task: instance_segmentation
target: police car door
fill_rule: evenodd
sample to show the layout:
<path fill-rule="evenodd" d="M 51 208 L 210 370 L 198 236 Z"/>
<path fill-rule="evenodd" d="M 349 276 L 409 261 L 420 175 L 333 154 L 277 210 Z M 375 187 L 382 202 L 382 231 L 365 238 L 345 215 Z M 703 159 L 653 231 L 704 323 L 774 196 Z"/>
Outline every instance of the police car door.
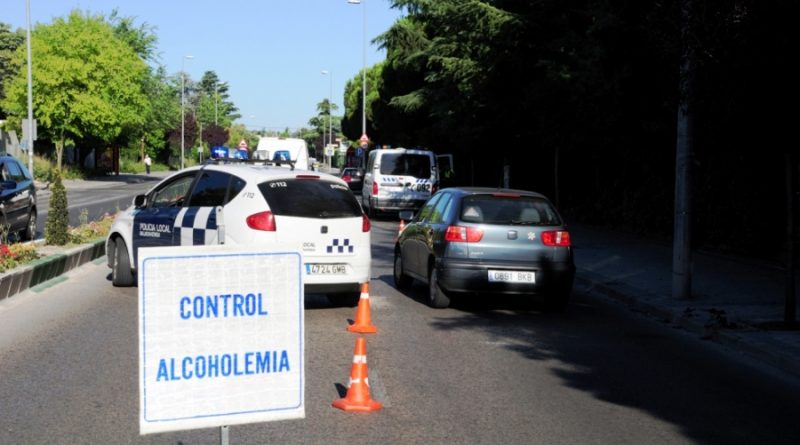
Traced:
<path fill-rule="evenodd" d="M 138 247 L 145 247 L 169 246 L 174 244 L 173 228 L 176 217 L 183 210 L 189 191 L 197 173 L 195 170 L 178 176 L 168 182 L 162 184 L 148 195 L 146 206 L 138 211 L 134 217 L 133 236 L 133 244 L 132 249 L 136 258 L 133 260 L 138 261 Z"/>
<path fill-rule="evenodd" d="M 219 244 L 219 230 L 216 209 L 226 204 L 244 188 L 245 181 L 231 174 L 215 170 L 210 170 L 203 168 L 200 172 L 193 188 L 186 206 L 175 218 L 174 226 L 174 245 L 200 245 Z"/>

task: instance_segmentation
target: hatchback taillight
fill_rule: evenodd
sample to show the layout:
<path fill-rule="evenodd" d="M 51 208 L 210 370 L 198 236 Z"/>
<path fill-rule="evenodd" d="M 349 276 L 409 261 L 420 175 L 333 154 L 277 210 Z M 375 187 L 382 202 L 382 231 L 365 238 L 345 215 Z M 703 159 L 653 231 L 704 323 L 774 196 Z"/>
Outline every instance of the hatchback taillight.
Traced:
<path fill-rule="evenodd" d="M 348 175 L 344 176 L 342 178 L 345 182 L 350 183 L 352 181 L 352 177 Z"/>
<path fill-rule="evenodd" d="M 568 231 L 546 231 L 541 233 L 541 237 L 542 243 L 546 246 L 563 247 L 567 247 L 571 246 L 571 241 L 570 236 Z"/>
<path fill-rule="evenodd" d="M 378 184 L 377 182 L 373 182 L 372 187 L 372 196 L 378 196 Z"/>
<path fill-rule="evenodd" d="M 276 224 L 274 216 L 272 212 L 268 211 L 264 211 L 251 215 L 246 218 L 246 222 L 249 228 L 256 230 L 267 231 L 273 232 L 276 231 Z"/>
<path fill-rule="evenodd" d="M 449 226 L 446 231 L 445 236 L 445 240 L 451 242 L 463 242 L 472 243 L 481 241 L 484 231 L 480 228 L 456 226 Z"/>
<path fill-rule="evenodd" d="M 371 228 L 371 223 L 367 215 L 363 214 L 362 215 L 362 232 L 369 232 Z"/>

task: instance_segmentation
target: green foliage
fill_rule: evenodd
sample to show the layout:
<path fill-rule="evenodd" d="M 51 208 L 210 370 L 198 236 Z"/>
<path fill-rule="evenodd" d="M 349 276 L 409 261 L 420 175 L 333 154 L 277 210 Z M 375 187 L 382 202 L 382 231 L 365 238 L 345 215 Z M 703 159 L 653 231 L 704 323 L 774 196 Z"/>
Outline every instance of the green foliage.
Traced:
<path fill-rule="evenodd" d="M 56 174 L 58 170 L 53 162 L 46 158 L 39 156 L 34 156 L 34 176 L 36 180 L 44 182 L 50 182 L 54 181 Z M 88 174 L 77 166 L 66 165 L 61 168 L 61 177 L 64 179 L 85 179 Z"/>
<path fill-rule="evenodd" d="M 60 165 L 65 139 L 91 137 L 103 141 L 112 141 L 125 130 L 142 124 L 149 104 L 142 90 L 143 79 L 147 72 L 147 67 L 130 46 L 116 37 L 112 28 L 101 16 L 91 16 L 75 10 L 66 18 L 56 18 L 51 25 L 38 24 L 32 32 L 33 72 L 34 108 L 39 125 L 39 134 L 54 141 L 57 154 L 57 165 Z M 24 70 L 19 70 L 8 86 L 6 99 L 1 104 L 17 120 L 27 112 L 27 82 Z M 27 55 L 20 47 L 15 54 L 13 63 L 21 66 Z"/>
<path fill-rule="evenodd" d="M 77 227 L 70 227 L 68 230 L 68 243 L 73 244 L 83 244 L 105 238 L 108 234 L 115 218 L 115 215 L 105 214 L 100 220 L 90 222 L 82 220 L 80 225 Z"/>
<path fill-rule="evenodd" d="M 8 79 L 12 77 L 20 67 L 12 62 L 12 57 L 15 51 L 24 44 L 25 39 L 25 35 L 22 29 L 18 29 L 16 32 L 12 32 L 9 25 L 0 22 L 0 102 L 5 97 L 4 90 L 4 85 Z M 4 113 L 0 109 L 0 119 L 4 118 Z"/>
<path fill-rule="evenodd" d="M 51 186 L 51 194 L 47 219 L 45 226 L 45 240 L 47 244 L 54 245 L 63 245 L 67 244 L 69 240 L 68 229 L 68 210 L 66 190 L 62 181 L 60 172 L 56 171 L 54 175 L 54 180 Z"/>
<path fill-rule="evenodd" d="M 255 132 L 248 130 L 243 124 L 233 124 L 229 130 L 229 137 L 226 146 L 231 147 L 236 147 L 241 139 L 245 139 L 248 143 L 248 145 L 251 149 L 255 149 L 259 140 L 259 136 Z"/>
<path fill-rule="evenodd" d="M 39 258 L 40 256 L 33 244 L 24 244 L 18 243 L 9 245 L 9 244 L 2 243 L 0 246 L 0 273 L 31 262 Z"/>

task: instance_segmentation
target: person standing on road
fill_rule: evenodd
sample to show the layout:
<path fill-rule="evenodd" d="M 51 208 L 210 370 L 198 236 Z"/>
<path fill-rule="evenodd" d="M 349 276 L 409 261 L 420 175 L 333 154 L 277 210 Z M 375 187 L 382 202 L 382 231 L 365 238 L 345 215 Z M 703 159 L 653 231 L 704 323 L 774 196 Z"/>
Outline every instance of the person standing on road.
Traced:
<path fill-rule="evenodd" d="M 148 174 L 149 176 L 151 169 L 151 164 L 152 162 L 150 156 L 149 158 L 149 154 L 146 154 L 144 160 L 144 162 L 146 170 L 146 174 Z"/>

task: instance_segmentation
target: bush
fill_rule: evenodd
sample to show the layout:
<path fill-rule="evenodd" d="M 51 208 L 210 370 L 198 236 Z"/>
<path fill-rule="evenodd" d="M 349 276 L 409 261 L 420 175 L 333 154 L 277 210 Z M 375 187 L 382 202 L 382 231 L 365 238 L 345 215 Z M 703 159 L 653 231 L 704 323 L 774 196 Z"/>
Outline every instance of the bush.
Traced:
<path fill-rule="evenodd" d="M 45 227 L 45 238 L 46 244 L 53 245 L 65 245 L 68 241 L 68 211 L 66 190 L 63 184 L 60 173 L 56 170 L 54 176 L 53 184 L 51 187 L 51 194 L 47 219 Z"/>
<path fill-rule="evenodd" d="M 6 244 L 0 244 L 0 272 L 5 272 L 5 271 L 30 262 L 39 258 L 40 256 L 36 250 L 35 246 L 31 244 L 14 244 L 10 245 Z"/>
<path fill-rule="evenodd" d="M 84 214 L 82 211 L 81 218 L 82 225 L 75 227 L 70 227 L 68 230 L 69 243 L 78 244 L 82 244 L 106 237 L 115 218 L 115 215 L 105 214 L 99 221 L 85 222 Z"/>
<path fill-rule="evenodd" d="M 35 179 L 44 182 L 53 182 L 55 179 L 55 172 L 57 171 L 54 162 L 44 157 L 38 156 L 34 156 L 34 170 L 33 174 Z M 86 173 L 77 166 L 65 165 L 62 168 L 61 177 L 64 179 L 86 179 Z"/>

